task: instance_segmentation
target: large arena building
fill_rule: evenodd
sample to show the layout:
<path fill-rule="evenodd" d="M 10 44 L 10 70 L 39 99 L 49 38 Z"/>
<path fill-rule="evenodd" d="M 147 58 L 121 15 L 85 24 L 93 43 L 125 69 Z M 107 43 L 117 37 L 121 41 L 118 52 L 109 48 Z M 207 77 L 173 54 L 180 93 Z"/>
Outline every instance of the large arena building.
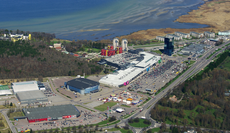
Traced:
<path fill-rule="evenodd" d="M 112 74 L 107 75 L 103 77 L 99 80 L 99 83 L 117 87 L 120 87 L 124 85 L 126 86 L 130 82 L 141 74 L 146 71 L 149 71 L 152 66 L 156 65 L 161 58 L 160 56 L 157 56 L 150 53 L 137 51 L 130 51 L 129 53 L 125 53 L 121 55 L 115 56 L 108 59 L 106 59 L 108 65 L 108 62 L 113 62 L 110 64 L 119 64 L 116 66 L 119 66 L 119 70 Z"/>
<path fill-rule="evenodd" d="M 65 87 L 70 90 L 72 91 L 79 92 L 81 94 L 91 93 L 99 91 L 99 85 L 100 83 L 98 82 L 83 78 L 77 78 L 72 80 L 71 80 L 67 82 L 65 82 Z"/>
<path fill-rule="evenodd" d="M 19 82 L 11 83 L 11 86 L 13 90 L 14 94 L 16 94 L 18 92 L 31 91 L 35 90 L 39 90 L 38 86 L 37 81 L 27 81 L 25 82 Z"/>
<path fill-rule="evenodd" d="M 62 119 L 71 118 L 75 118 L 80 116 L 80 113 L 78 109 L 74 106 L 70 104 L 65 105 L 51 106 L 46 107 L 30 108 L 23 108 L 22 110 L 25 115 L 26 116 L 29 123 L 36 122 L 46 121 L 50 121 Z"/>

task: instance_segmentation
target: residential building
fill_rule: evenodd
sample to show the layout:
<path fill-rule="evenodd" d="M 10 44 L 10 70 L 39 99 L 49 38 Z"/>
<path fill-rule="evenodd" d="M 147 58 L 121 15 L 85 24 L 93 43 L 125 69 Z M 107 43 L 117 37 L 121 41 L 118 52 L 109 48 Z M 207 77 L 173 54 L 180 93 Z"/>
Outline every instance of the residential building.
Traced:
<path fill-rule="evenodd" d="M 63 43 L 54 43 L 53 46 L 54 48 L 61 47 L 61 44 Z"/>
<path fill-rule="evenodd" d="M 182 38 L 189 38 L 190 36 L 190 34 L 188 33 L 176 32 L 175 31 L 175 35 L 180 36 L 182 36 Z"/>
<path fill-rule="evenodd" d="M 199 33 L 195 32 L 191 31 L 193 32 L 190 32 L 191 36 L 199 38 L 204 37 L 203 33 Z"/>
<path fill-rule="evenodd" d="M 163 41 L 164 41 L 165 37 L 161 36 L 156 36 L 156 40 Z"/>
<path fill-rule="evenodd" d="M 204 34 L 204 36 L 209 37 L 215 38 L 213 37 L 215 37 L 215 33 L 209 32 L 210 31 L 205 31 Z"/>
<path fill-rule="evenodd" d="M 182 36 L 179 36 L 171 34 L 167 34 L 166 37 L 169 38 L 174 38 L 174 40 L 182 40 L 183 39 Z"/>

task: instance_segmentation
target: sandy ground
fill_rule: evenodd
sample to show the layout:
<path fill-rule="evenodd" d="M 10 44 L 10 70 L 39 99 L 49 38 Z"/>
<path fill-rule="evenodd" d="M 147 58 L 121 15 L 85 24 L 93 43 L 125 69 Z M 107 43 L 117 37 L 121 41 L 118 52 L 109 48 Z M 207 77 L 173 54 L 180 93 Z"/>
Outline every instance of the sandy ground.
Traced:
<path fill-rule="evenodd" d="M 188 15 L 183 15 L 179 17 L 176 21 L 180 22 L 189 23 L 196 23 L 209 25 L 211 27 L 203 28 L 181 29 L 174 29 L 170 28 L 162 29 L 153 29 L 143 30 L 136 32 L 133 33 L 129 35 L 118 37 L 120 39 L 124 38 L 129 39 L 138 39 L 142 40 L 155 39 L 157 35 L 158 36 L 164 36 L 167 34 L 173 33 L 177 31 L 186 33 L 190 33 L 191 31 L 200 32 L 208 31 L 215 32 L 227 30 L 230 30 L 230 0 L 212 0 L 214 1 L 206 2 L 200 7 L 196 10 L 194 10 L 188 13 Z"/>

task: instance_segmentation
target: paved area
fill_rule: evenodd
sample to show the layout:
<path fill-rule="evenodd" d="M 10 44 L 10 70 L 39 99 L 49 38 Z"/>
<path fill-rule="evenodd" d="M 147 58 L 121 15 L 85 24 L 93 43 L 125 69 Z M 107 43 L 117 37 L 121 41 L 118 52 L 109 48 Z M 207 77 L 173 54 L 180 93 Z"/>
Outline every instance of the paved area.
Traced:
<path fill-rule="evenodd" d="M 104 104 L 102 101 L 93 101 L 93 102 L 86 104 L 86 106 L 94 108 L 94 107 Z"/>

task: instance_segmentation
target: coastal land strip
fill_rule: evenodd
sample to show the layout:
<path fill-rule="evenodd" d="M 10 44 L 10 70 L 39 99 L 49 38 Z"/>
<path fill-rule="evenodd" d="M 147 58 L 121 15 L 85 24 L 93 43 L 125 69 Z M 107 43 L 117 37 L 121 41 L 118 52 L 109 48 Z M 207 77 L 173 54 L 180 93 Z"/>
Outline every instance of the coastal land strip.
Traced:
<path fill-rule="evenodd" d="M 180 32 L 189 33 L 192 31 L 197 32 L 202 32 L 207 31 L 216 32 L 221 31 L 230 30 L 230 0 L 214 0 L 206 2 L 204 4 L 200 6 L 197 10 L 193 10 L 186 15 L 181 15 L 178 19 L 174 20 L 181 23 L 196 23 L 209 25 L 209 27 L 201 28 L 181 29 L 168 28 L 156 29 L 141 30 L 130 34 L 131 35 L 126 35 L 118 37 L 120 39 L 124 38 L 129 39 L 148 40 L 155 39 L 157 35 L 158 36 L 165 36 L 166 34 L 170 34 L 176 32 L 176 31 Z"/>

